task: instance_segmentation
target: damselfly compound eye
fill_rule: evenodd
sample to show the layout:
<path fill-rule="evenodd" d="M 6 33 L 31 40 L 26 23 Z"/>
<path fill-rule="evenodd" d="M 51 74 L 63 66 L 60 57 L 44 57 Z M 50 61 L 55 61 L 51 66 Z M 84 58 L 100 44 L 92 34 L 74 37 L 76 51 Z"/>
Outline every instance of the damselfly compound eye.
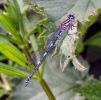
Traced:
<path fill-rule="evenodd" d="M 73 19 L 74 21 L 75 17 L 75 16 L 70 14 L 68 17 L 69 19 Z"/>

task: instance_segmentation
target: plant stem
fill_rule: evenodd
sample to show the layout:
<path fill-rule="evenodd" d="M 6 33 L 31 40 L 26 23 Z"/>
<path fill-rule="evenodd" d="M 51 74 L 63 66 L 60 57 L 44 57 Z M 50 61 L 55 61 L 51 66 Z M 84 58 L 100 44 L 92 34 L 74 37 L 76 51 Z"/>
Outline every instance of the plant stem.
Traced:
<path fill-rule="evenodd" d="M 56 100 L 55 97 L 50 89 L 48 85 L 45 81 L 45 80 L 41 78 L 39 81 L 40 84 L 45 92 L 49 99 L 50 100 Z"/>
<path fill-rule="evenodd" d="M 1 84 L 2 88 L 3 88 L 7 91 L 10 91 L 11 89 L 11 88 L 7 80 L 6 81 L 6 76 L 4 74 L 0 74 L 1 75 L 1 79 L 3 82 L 3 84 Z"/>
<path fill-rule="evenodd" d="M 30 54 L 27 46 L 24 46 L 24 49 L 23 49 L 25 53 L 25 54 L 30 62 L 33 64 L 33 60 Z"/>

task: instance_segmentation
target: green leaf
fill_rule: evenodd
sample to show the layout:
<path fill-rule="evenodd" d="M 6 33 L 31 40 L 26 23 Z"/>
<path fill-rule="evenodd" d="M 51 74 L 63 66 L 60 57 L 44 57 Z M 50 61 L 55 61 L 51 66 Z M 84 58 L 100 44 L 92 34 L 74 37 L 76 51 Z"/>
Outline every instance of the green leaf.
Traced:
<path fill-rule="evenodd" d="M 100 32 L 95 35 L 91 37 L 91 38 L 84 42 L 85 45 L 92 45 L 97 46 L 101 46 L 101 32 Z"/>
<path fill-rule="evenodd" d="M 23 78 L 28 78 L 29 74 L 25 72 L 15 68 L 16 67 L 11 66 L 7 64 L 1 63 L 0 61 L 0 72 L 3 73 L 13 76 L 16 76 L 14 75 L 19 76 Z M 38 78 L 34 77 L 32 78 L 36 80 Z"/>
<path fill-rule="evenodd" d="M 85 84 L 79 87 L 74 89 L 74 91 L 80 93 L 80 95 L 84 96 L 84 97 L 88 99 L 86 100 L 100 100 L 101 98 L 100 91 L 101 93 L 101 80 L 92 80 L 88 82 L 84 81 L 86 82 L 81 84 Z"/>
<path fill-rule="evenodd" d="M 25 0 L 19 0 L 21 1 L 17 0 L 21 13 L 24 13 L 27 9 L 28 11 L 29 5 L 30 7 L 29 3 L 25 2 Z M 26 0 L 29 2 L 30 2 L 30 0 Z"/>
<path fill-rule="evenodd" d="M 89 45 L 100 46 L 101 48 L 101 37 L 99 37 L 99 38 L 91 40 L 90 41 L 85 43 L 85 45 Z"/>
<path fill-rule="evenodd" d="M 3 55 L 0 55 L 0 61 L 7 60 L 7 57 Z"/>
<path fill-rule="evenodd" d="M 7 31 L 9 32 L 7 33 L 11 33 L 13 36 L 14 37 L 19 41 L 21 41 L 21 38 L 18 32 L 15 27 L 14 22 L 11 21 L 10 18 L 2 13 L 0 13 L 0 22 L 3 28 Z"/>
<path fill-rule="evenodd" d="M 101 31 L 95 34 L 95 35 L 90 38 L 91 39 L 95 39 L 101 37 Z"/>
<path fill-rule="evenodd" d="M 76 48 L 76 53 L 79 54 L 84 50 L 84 43 L 83 45 L 82 41 L 79 41 Z"/>
<path fill-rule="evenodd" d="M 0 38 L 3 38 L 9 41 L 18 45 L 23 44 L 21 42 L 16 39 L 13 39 L 13 37 L 10 37 L 3 34 L 0 34 Z"/>
<path fill-rule="evenodd" d="M 3 89 L 0 89 L 0 97 L 2 97 L 5 92 Z"/>
<path fill-rule="evenodd" d="M 18 64 L 19 64 L 24 67 L 26 66 L 27 62 L 26 58 L 25 58 L 19 50 L 10 43 L 4 39 L 1 38 L 0 41 L 0 52 L 6 56 L 13 61 L 14 61 Z"/>
<path fill-rule="evenodd" d="M 88 21 L 86 21 L 82 24 L 78 30 L 81 36 L 85 35 L 83 34 L 86 33 L 87 29 L 95 22 L 96 22 L 97 18 L 97 16 L 90 15 L 88 18 Z"/>
<path fill-rule="evenodd" d="M 6 5 L 5 10 L 7 14 L 8 17 L 9 15 L 9 19 L 10 18 L 16 22 L 18 21 L 17 12 L 14 6 L 15 5 L 12 5 L 8 0 L 7 2 L 7 7 Z M 11 15 L 12 15 L 12 16 L 11 17 Z M 17 24 L 18 26 L 18 23 Z"/>
<path fill-rule="evenodd" d="M 17 0 L 13 0 L 14 5 L 17 12 L 17 14 L 19 22 L 20 30 L 22 33 L 21 34 L 25 33 L 23 34 L 27 33 L 26 32 L 24 25 L 24 24 L 23 20 L 24 22 L 23 17 L 21 13 L 20 7 Z"/>

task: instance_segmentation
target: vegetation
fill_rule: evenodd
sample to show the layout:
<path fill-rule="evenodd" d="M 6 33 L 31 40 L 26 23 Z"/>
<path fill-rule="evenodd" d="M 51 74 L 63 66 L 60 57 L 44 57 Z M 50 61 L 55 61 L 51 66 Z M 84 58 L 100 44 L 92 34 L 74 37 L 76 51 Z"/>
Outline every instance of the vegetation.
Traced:
<path fill-rule="evenodd" d="M 0 74 L 0 97 L 1 97 L 5 94 L 10 94 L 16 86 L 16 85 L 22 81 L 22 78 L 27 78 L 32 70 L 33 70 L 37 62 L 45 51 L 46 40 L 50 37 L 50 33 L 55 31 L 56 30 L 60 20 L 58 21 L 46 14 L 43 7 L 39 7 L 37 4 L 29 2 L 22 0 L 6 0 L 6 4 L 4 10 L 0 10 Z M 100 100 L 101 96 L 100 95 L 101 89 L 101 85 L 100 80 L 91 79 L 88 81 L 87 79 L 90 77 L 87 72 L 86 72 L 83 77 L 82 72 L 75 71 L 77 78 L 75 75 L 73 76 L 74 67 L 70 66 L 70 67 L 66 69 L 70 71 L 70 73 L 66 74 L 66 78 L 62 78 L 69 81 L 70 82 L 72 78 L 72 84 L 68 84 L 69 89 L 67 89 L 67 91 L 71 90 L 72 88 L 72 93 L 70 92 L 69 96 L 72 94 L 71 99 L 74 95 L 75 98 L 75 94 L 78 93 L 84 97 L 88 100 Z M 80 57 L 86 45 L 91 45 L 99 47 L 101 46 L 101 30 L 97 33 L 85 41 L 83 41 L 82 37 L 85 36 L 86 31 L 88 30 L 90 26 L 94 24 L 98 19 L 98 17 L 101 13 L 101 9 L 98 9 L 94 12 L 97 14 L 88 15 L 88 20 L 83 19 L 83 23 L 79 18 L 82 17 L 78 15 L 77 20 L 78 18 L 78 23 L 77 30 L 78 28 L 77 34 L 80 35 L 80 40 L 78 41 L 75 53 Z M 48 67 L 47 61 L 44 61 L 41 67 L 40 68 L 32 78 L 34 81 L 38 81 L 38 82 L 43 89 L 47 96 L 48 96 L 49 100 L 55 100 L 57 97 L 54 96 L 53 89 L 50 89 L 45 79 L 44 80 L 44 75 L 46 67 Z M 59 51 L 61 47 L 67 50 L 68 46 L 69 45 L 63 47 L 63 42 L 58 42 L 54 50 L 53 54 L 55 54 L 55 57 L 61 58 L 61 56 L 64 56 Z M 65 58 L 68 60 L 68 54 L 64 53 Z M 53 66 L 54 73 L 56 74 L 57 69 L 56 71 Z M 66 39 L 62 37 L 60 41 L 62 40 Z M 64 97 L 68 99 L 67 95 Z M 78 79 L 80 83 L 79 85 L 78 83 Z M 10 75 L 11 76 L 6 76 L 6 75 Z M 63 83 L 65 83 L 64 80 Z"/>

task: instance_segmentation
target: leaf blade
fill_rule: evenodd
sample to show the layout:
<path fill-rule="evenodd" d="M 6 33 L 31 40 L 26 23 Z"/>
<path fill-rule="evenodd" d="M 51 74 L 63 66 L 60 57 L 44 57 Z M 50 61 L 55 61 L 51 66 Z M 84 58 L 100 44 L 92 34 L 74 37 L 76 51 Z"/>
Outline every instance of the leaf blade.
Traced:
<path fill-rule="evenodd" d="M 2 26 L 7 32 L 12 34 L 13 37 L 17 38 L 17 40 L 21 41 L 21 38 L 18 32 L 15 27 L 14 22 L 12 22 L 8 16 L 3 14 L 4 13 L 0 13 L 0 22 Z"/>
<path fill-rule="evenodd" d="M 14 75 L 19 76 L 23 78 L 27 78 L 29 75 L 29 74 L 25 72 L 11 66 L 0 62 L 0 72 L 6 74 L 12 75 L 13 76 Z M 34 77 L 32 78 L 36 80 L 38 78 Z"/>
<path fill-rule="evenodd" d="M 23 54 L 22 56 L 22 53 L 14 46 L 9 42 L 3 39 L 0 39 L 0 52 L 13 61 L 19 64 L 24 67 L 26 67 L 27 62 L 28 63 L 26 58 L 25 58 Z"/>

